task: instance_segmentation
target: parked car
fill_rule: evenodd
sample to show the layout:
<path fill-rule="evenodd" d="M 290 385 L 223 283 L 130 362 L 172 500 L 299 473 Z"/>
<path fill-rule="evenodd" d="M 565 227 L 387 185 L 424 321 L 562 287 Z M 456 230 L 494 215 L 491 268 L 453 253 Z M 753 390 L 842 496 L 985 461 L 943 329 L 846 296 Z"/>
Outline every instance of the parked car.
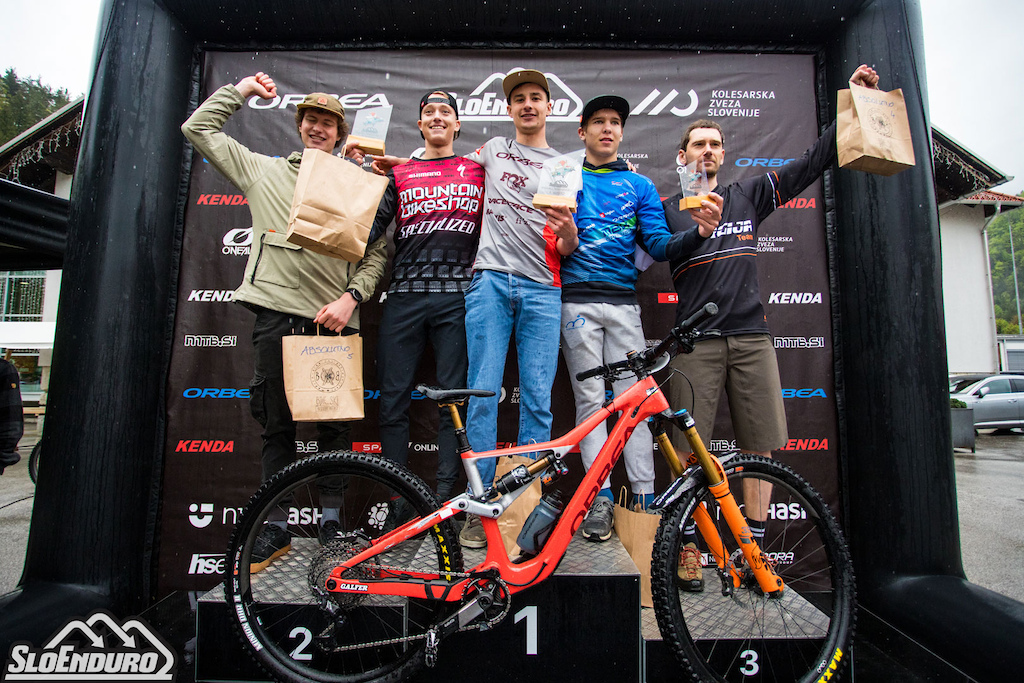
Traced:
<path fill-rule="evenodd" d="M 974 427 L 979 428 L 1024 428 L 1024 375 L 1012 374 L 1000 374 L 977 377 L 972 376 L 950 377 L 951 398 L 956 398 L 961 400 L 973 409 Z"/>

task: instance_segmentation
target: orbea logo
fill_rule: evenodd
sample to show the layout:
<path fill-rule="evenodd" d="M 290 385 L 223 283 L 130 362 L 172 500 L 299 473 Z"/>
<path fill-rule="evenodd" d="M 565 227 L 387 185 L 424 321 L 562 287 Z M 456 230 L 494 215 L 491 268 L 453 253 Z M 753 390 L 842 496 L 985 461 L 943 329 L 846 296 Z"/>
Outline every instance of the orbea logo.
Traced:
<path fill-rule="evenodd" d="M 58 680 L 93 681 L 107 683 L 114 680 L 131 681 L 174 681 L 176 658 L 172 650 L 152 629 L 146 622 L 138 618 L 130 618 L 121 624 L 106 610 L 97 610 L 84 620 L 74 619 L 65 624 L 42 649 L 23 642 L 11 646 L 4 674 L 4 680 L 37 681 L 51 682 Z"/>
<path fill-rule="evenodd" d="M 360 109 L 368 107 L 378 107 L 391 105 L 383 92 L 371 95 L 364 93 L 353 93 L 344 95 L 333 94 L 341 103 L 345 109 Z M 285 109 L 290 105 L 296 105 L 304 100 L 306 94 L 301 94 L 290 93 L 277 96 L 271 100 L 265 100 L 257 96 L 251 97 L 247 103 L 250 108 L 258 110 L 265 110 L 277 108 Z"/>
<path fill-rule="evenodd" d="M 465 98 L 457 98 L 460 119 L 464 121 L 507 121 L 509 118 L 506 112 L 507 104 L 503 94 L 501 85 L 506 73 L 495 72 L 486 78 Z M 545 73 L 551 90 L 552 114 L 546 118 L 548 122 L 559 121 L 571 122 L 578 125 L 584 104 L 579 96 L 554 73 Z"/>
<path fill-rule="evenodd" d="M 210 525 L 213 520 L 214 507 L 214 503 L 192 503 L 189 507 L 189 522 L 196 528 L 204 528 Z"/>
<path fill-rule="evenodd" d="M 248 388 L 237 389 L 231 388 L 189 388 L 183 391 L 183 397 L 187 399 L 202 398 L 213 398 L 217 399 L 232 398 L 241 398 L 246 399 L 250 398 L 249 392 Z"/>
<path fill-rule="evenodd" d="M 818 397 L 821 398 L 827 398 L 825 390 L 821 388 L 802 388 L 798 389 L 788 388 L 782 388 L 782 395 L 784 399 L 799 398 L 801 399 Z"/>

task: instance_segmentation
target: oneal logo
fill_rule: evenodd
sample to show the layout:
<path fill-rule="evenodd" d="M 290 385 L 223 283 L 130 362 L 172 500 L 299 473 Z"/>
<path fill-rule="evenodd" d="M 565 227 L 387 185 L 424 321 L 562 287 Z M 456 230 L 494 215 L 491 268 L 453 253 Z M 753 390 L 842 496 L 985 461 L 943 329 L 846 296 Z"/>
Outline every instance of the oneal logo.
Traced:
<path fill-rule="evenodd" d="M 189 507 L 189 521 L 194 528 L 204 528 L 210 525 L 213 519 L 214 503 L 192 503 Z"/>
<path fill-rule="evenodd" d="M 230 205 L 234 206 L 241 205 L 248 205 L 247 199 L 241 194 L 200 194 L 196 202 L 197 205 Z"/>
<path fill-rule="evenodd" d="M 179 440 L 174 452 L 205 453 L 210 452 L 217 453 L 234 451 L 234 441 L 212 440 Z"/>
<path fill-rule="evenodd" d="M 339 583 L 337 586 L 337 590 L 347 591 L 366 592 L 368 591 L 368 586 L 359 584 L 349 583 Z"/>
<path fill-rule="evenodd" d="M 506 74 L 495 72 L 485 79 L 465 98 L 456 97 L 460 118 L 464 121 L 508 121 L 507 102 L 504 98 L 501 83 Z M 578 126 L 583 107 L 583 101 L 555 73 L 544 73 L 551 88 L 552 114 L 547 117 L 548 122 L 560 121 L 571 122 Z"/>
<path fill-rule="evenodd" d="M 360 109 L 370 107 L 390 106 L 389 101 L 384 93 L 369 94 L 365 93 L 351 93 L 344 95 L 332 95 L 338 98 L 345 109 Z M 303 101 L 306 95 L 291 93 L 289 94 L 281 94 L 270 100 L 264 100 L 257 96 L 251 97 L 246 104 L 251 108 L 257 110 L 280 109 L 286 109 L 289 105 L 293 106 Z"/>
<path fill-rule="evenodd" d="M 234 290 L 192 290 L 187 301 L 208 302 L 218 302 L 222 301 L 227 302 L 233 300 Z"/>
<path fill-rule="evenodd" d="M 233 335 L 215 336 L 217 335 L 184 335 L 184 346 L 189 347 L 233 347 L 237 345 L 237 337 Z"/>
<path fill-rule="evenodd" d="M 822 296 L 820 292 L 816 293 L 804 292 L 775 292 L 770 295 L 768 304 L 803 304 L 822 303 Z"/>
<path fill-rule="evenodd" d="M 672 89 L 662 98 L 660 90 L 654 89 L 630 112 L 630 116 L 645 113 L 649 116 L 655 116 L 661 113 L 667 107 L 674 102 L 679 93 L 676 89 Z M 678 117 L 685 117 L 691 115 L 699 106 L 698 94 L 691 88 L 687 94 L 690 103 L 684 108 L 673 107 L 668 111 Z"/>
<path fill-rule="evenodd" d="M 253 236 L 253 227 L 246 228 L 238 228 L 230 230 L 225 234 L 222 240 L 222 247 L 221 252 L 226 255 L 245 256 L 249 254 Z"/>
<path fill-rule="evenodd" d="M 224 554 L 205 554 L 197 553 L 192 555 L 188 573 L 190 575 L 222 575 L 224 572 Z"/>
<path fill-rule="evenodd" d="M 94 681 L 106 683 L 110 681 L 174 681 L 176 660 L 174 653 L 143 619 L 131 618 L 120 624 L 109 612 L 98 610 L 85 620 L 73 619 L 63 626 L 42 649 L 25 642 L 17 643 L 11 646 L 3 678 L 8 681 Z"/>
<path fill-rule="evenodd" d="M 779 158 L 739 158 L 734 162 L 737 167 L 752 167 L 775 168 L 779 168 L 795 160 L 792 158 L 787 159 Z"/>
<path fill-rule="evenodd" d="M 822 336 L 818 337 L 775 337 L 774 342 L 775 349 L 786 349 L 790 348 L 803 349 L 816 349 L 825 347 L 825 338 Z"/>

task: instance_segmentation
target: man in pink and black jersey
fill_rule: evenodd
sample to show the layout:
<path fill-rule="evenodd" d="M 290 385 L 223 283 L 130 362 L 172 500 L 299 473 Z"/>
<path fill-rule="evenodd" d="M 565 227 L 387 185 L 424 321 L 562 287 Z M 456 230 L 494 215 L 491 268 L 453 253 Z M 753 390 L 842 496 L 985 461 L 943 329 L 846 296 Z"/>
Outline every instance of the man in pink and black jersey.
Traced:
<path fill-rule="evenodd" d="M 395 167 L 389 175 L 389 185 L 380 203 L 369 243 L 382 236 L 393 219 L 395 224 L 392 240 L 395 248 L 390 282 L 379 333 L 377 367 L 380 396 L 379 422 L 383 455 L 404 465 L 408 462 L 409 410 L 415 373 L 428 338 L 434 349 L 438 384 L 443 388 L 460 388 L 466 385 L 467 363 L 464 293 L 469 284 L 479 239 L 484 190 L 484 170 L 478 163 L 454 156 L 453 144 L 460 127 L 455 97 L 445 91 L 434 90 L 421 97 L 418 126 L 427 147 L 421 157 Z M 460 465 L 454 429 L 447 407 L 439 410 L 437 492 L 442 501 L 451 496 Z"/>

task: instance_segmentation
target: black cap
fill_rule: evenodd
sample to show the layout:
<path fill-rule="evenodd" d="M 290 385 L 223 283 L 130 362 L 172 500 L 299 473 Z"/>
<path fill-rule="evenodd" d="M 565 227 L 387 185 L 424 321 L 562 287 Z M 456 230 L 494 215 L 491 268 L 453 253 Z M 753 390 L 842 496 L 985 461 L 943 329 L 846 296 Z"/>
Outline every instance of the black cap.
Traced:
<path fill-rule="evenodd" d="M 596 112 L 603 109 L 611 109 L 617 112 L 620 116 L 624 125 L 629 113 L 629 104 L 624 98 L 614 95 L 600 95 L 589 100 L 584 107 L 581 119 L 581 127 L 585 126 L 591 116 Z"/>
<path fill-rule="evenodd" d="M 420 101 L 419 110 L 421 114 L 425 106 L 429 103 L 442 103 L 449 104 L 455 112 L 456 119 L 458 119 L 458 110 L 456 98 L 450 93 L 446 91 L 438 89 L 433 89 L 425 94 Z"/>

